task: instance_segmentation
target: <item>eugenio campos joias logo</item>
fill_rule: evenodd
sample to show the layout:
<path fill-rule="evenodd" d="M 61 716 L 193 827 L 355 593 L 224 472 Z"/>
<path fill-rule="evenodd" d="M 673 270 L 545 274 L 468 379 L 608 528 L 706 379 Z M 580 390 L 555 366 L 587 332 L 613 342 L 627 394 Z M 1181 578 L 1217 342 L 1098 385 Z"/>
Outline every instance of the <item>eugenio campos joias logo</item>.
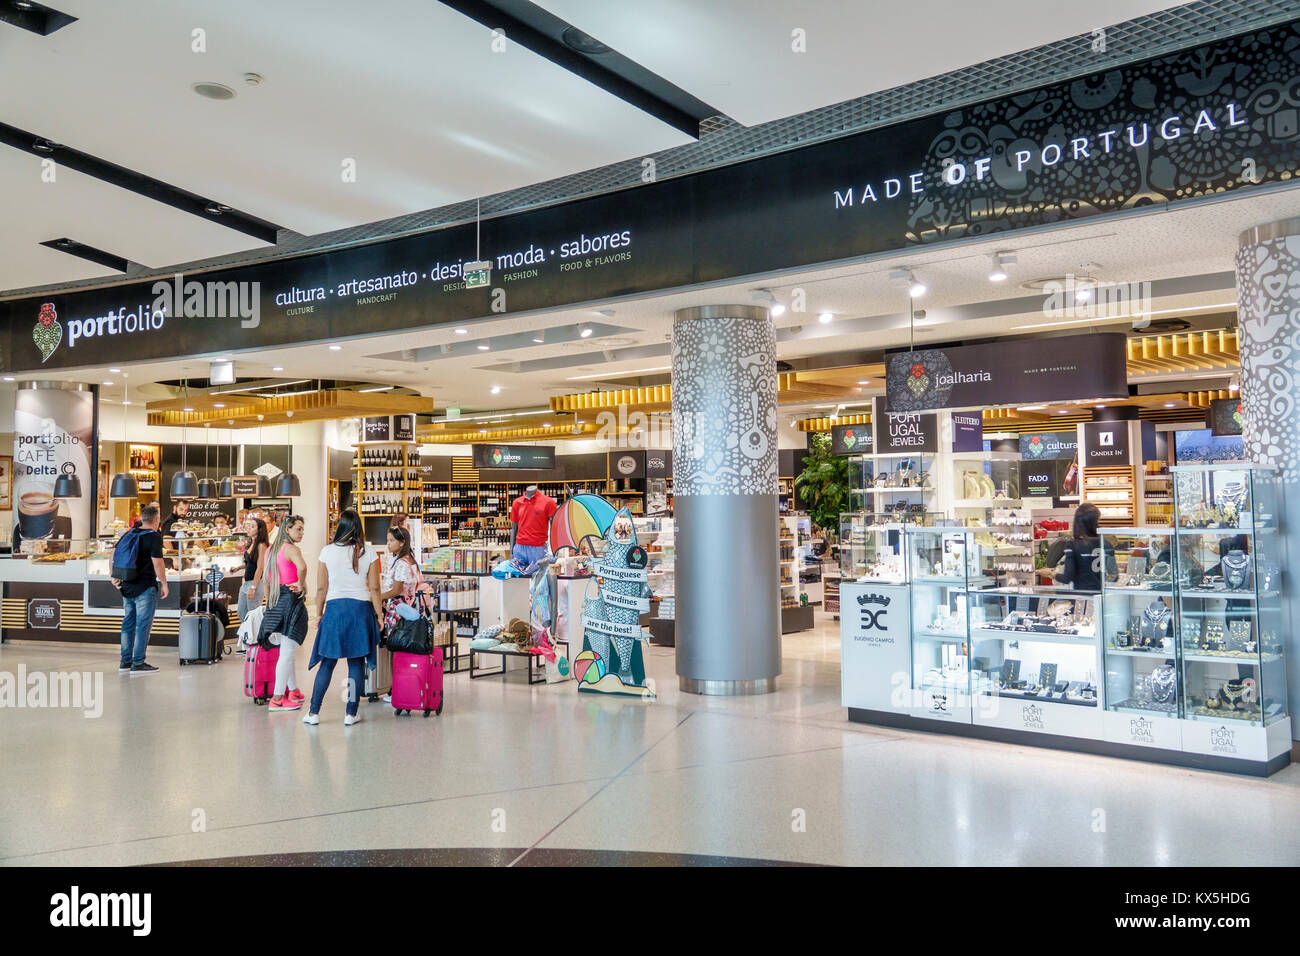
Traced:
<path fill-rule="evenodd" d="M 46 363 L 65 342 L 68 349 L 75 348 L 79 341 L 164 332 L 168 318 L 237 318 L 245 330 L 260 326 L 260 282 L 183 281 L 183 277 L 177 273 L 172 282 L 160 281 L 152 285 L 153 301 L 110 308 L 102 315 L 67 319 L 65 324 L 60 322 L 54 302 L 40 304 L 32 332 L 32 339 L 41 356 L 42 364 Z"/>

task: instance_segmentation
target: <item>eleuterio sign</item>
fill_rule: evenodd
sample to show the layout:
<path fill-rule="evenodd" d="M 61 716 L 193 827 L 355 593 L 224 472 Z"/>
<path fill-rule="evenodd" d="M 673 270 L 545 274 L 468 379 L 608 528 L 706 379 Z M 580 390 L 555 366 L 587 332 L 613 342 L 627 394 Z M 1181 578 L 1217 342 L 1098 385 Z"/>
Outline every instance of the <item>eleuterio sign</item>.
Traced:
<path fill-rule="evenodd" d="M 944 408 L 975 408 L 1031 402 L 1057 401 L 1072 398 L 1120 398 L 1128 396 L 1125 336 L 1120 331 L 1039 339 L 1027 339 L 979 345 L 902 351 L 887 355 L 886 388 L 891 410 L 904 411 Z"/>
<path fill-rule="evenodd" d="M 483 221 L 479 257 L 472 222 L 396 239 L 235 269 L 130 283 L 93 291 L 16 299 L 0 304 L 0 353 L 5 371 L 93 366 L 400 331 L 483 317 L 571 305 L 840 261 L 1120 212 L 1160 208 L 1198 198 L 1295 182 L 1294 105 L 1283 92 L 1300 84 L 1296 22 L 1005 97 L 686 176 L 640 185 L 638 167 L 629 166 L 629 189 Z M 491 263 L 489 286 L 469 289 L 465 266 L 481 258 Z M 471 354 L 455 345 L 449 358 Z"/>
<path fill-rule="evenodd" d="M 498 468 L 548 470 L 555 467 L 554 446 L 505 445 L 497 444 L 477 444 L 472 446 L 473 465 L 477 468 Z"/>

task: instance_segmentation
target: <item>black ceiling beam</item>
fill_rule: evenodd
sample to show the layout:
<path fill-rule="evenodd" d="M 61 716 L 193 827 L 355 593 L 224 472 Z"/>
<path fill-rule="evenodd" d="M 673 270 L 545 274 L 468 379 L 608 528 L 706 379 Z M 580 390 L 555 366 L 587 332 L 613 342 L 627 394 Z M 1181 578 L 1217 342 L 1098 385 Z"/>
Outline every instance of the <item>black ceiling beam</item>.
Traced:
<path fill-rule="evenodd" d="M 129 263 L 127 259 L 68 238 L 64 237 L 58 239 L 43 241 L 40 245 L 84 259 L 123 273 L 128 271 Z"/>
<path fill-rule="evenodd" d="M 41 36 L 46 36 L 71 23 L 76 22 L 78 18 L 35 2 L 35 0 L 0 0 L 0 22 L 8 23 Z"/>
<path fill-rule="evenodd" d="M 0 122 L 0 142 L 42 158 L 52 159 L 60 165 L 228 228 L 271 244 L 276 244 L 279 227 L 269 222 L 132 170 Z"/>
<path fill-rule="evenodd" d="M 563 20 L 527 0 L 440 0 L 443 4 L 490 29 L 502 29 L 508 42 L 515 42 L 678 130 L 698 140 L 700 122 L 720 112 L 630 59 L 600 43 Z M 565 42 L 565 36 L 576 43 L 574 47 Z M 575 46 L 584 47 L 591 52 L 580 52 Z"/>

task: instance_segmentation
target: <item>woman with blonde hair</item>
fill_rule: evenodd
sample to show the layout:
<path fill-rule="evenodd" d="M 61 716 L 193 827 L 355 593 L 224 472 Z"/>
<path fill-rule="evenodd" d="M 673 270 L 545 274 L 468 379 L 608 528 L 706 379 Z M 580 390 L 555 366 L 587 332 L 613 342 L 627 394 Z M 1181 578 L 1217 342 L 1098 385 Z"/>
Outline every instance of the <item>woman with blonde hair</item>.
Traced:
<path fill-rule="evenodd" d="M 268 711 L 290 711 L 300 709 L 305 698 L 298 688 L 295 667 L 296 652 L 305 639 L 308 626 L 305 594 L 303 589 L 307 568 L 299 546 L 305 531 L 305 521 L 300 515 L 291 515 L 283 523 L 266 557 L 268 609 L 263 619 L 261 634 L 268 636 L 274 632 L 281 635 L 273 696 Z"/>

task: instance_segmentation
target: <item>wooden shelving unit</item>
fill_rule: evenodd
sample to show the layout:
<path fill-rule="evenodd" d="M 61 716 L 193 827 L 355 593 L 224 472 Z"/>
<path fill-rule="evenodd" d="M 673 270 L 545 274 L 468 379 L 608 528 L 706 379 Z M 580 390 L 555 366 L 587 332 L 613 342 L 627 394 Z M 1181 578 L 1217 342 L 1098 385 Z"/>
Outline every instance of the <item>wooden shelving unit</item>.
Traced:
<path fill-rule="evenodd" d="M 127 459 L 129 471 L 136 479 L 138 486 L 138 495 L 133 511 L 137 513 L 144 504 L 158 500 L 160 493 L 161 476 L 160 467 L 162 451 L 161 445 L 133 443 L 127 445 Z"/>
<path fill-rule="evenodd" d="M 419 477 L 418 443 L 413 442 L 378 441 L 374 442 L 360 442 L 355 445 L 353 492 L 363 521 L 372 518 L 390 518 L 400 512 L 417 515 L 422 514 L 423 485 Z"/>
<path fill-rule="evenodd" d="M 1097 466 L 1084 469 L 1082 484 L 1082 500 L 1096 504 L 1102 513 L 1098 524 L 1116 527 L 1133 527 L 1141 524 L 1143 517 L 1137 495 L 1137 484 L 1135 468 L 1131 466 Z"/>

